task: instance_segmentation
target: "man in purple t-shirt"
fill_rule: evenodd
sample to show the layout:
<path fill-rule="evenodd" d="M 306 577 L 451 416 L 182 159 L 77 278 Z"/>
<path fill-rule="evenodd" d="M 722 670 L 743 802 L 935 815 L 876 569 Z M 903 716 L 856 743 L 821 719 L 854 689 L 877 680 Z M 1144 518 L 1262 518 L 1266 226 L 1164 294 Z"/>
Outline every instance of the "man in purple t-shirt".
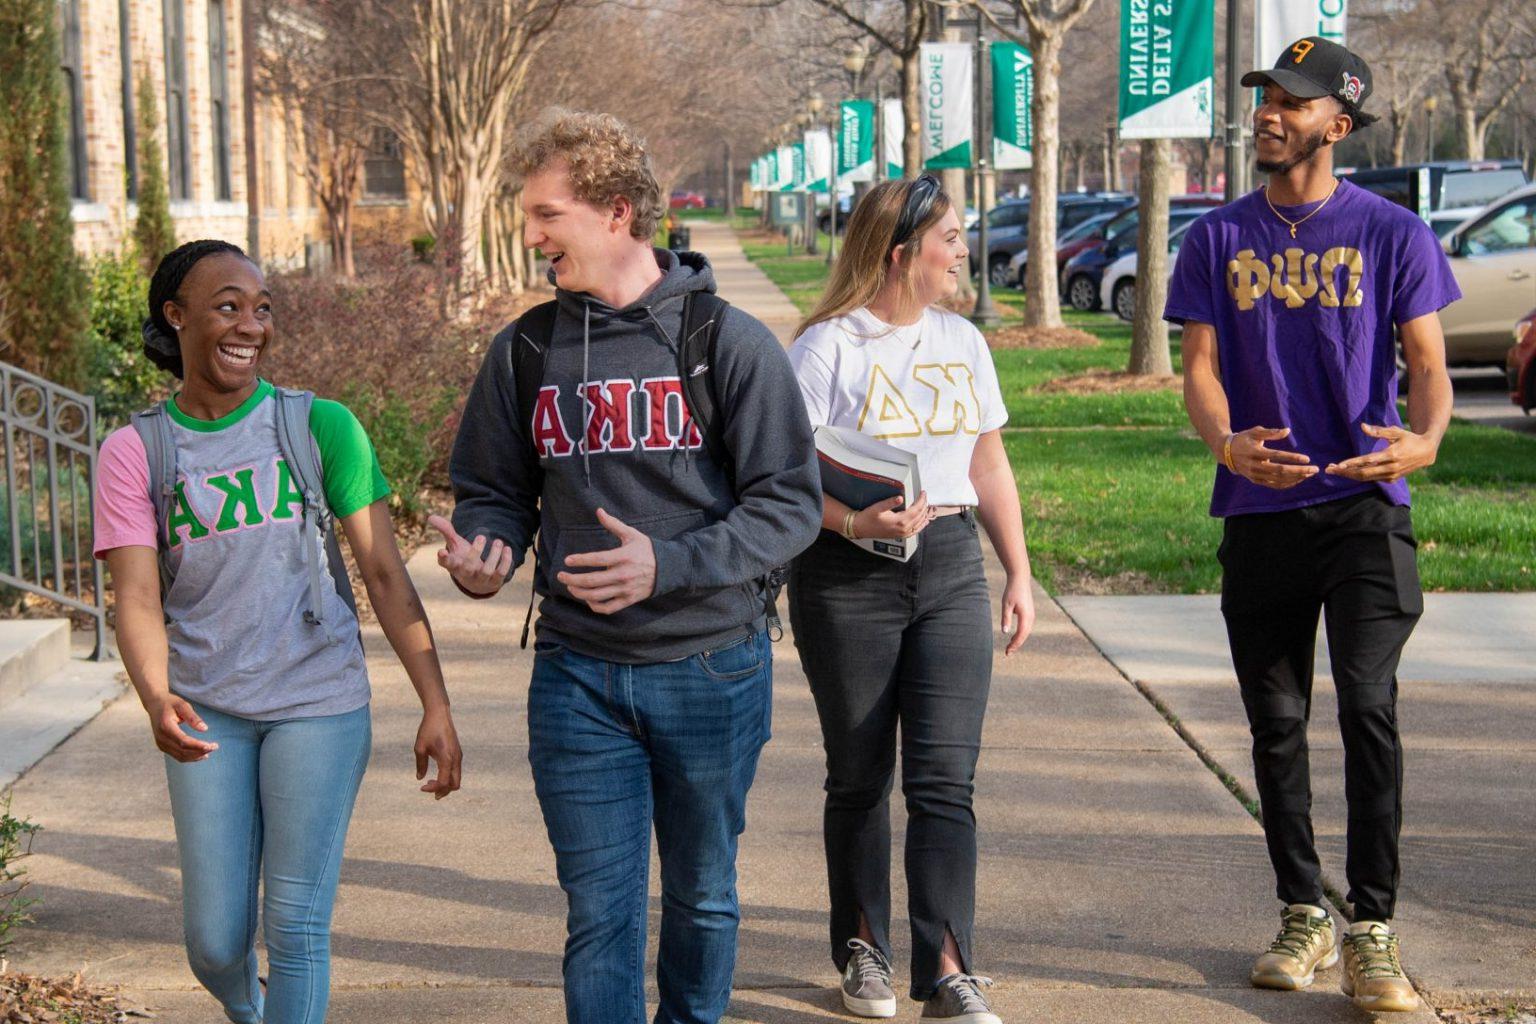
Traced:
<path fill-rule="evenodd" d="M 1281 932 L 1252 968 L 1252 982 L 1264 988 L 1300 989 L 1339 958 L 1313 837 L 1306 733 L 1318 615 L 1326 622 L 1345 755 L 1348 831 L 1346 873 L 1354 919 L 1343 939 L 1343 991 L 1368 1010 L 1412 1010 L 1418 999 L 1402 971 L 1391 920 L 1399 877 L 1402 756 L 1396 721 L 1396 670 L 1402 648 L 1423 610 L 1405 476 L 1434 462 L 1452 407 L 1438 311 L 1461 296 L 1430 228 L 1409 211 L 1333 176 L 1333 145 L 1377 119 L 1360 109 L 1371 90 L 1371 71 L 1355 53 L 1322 38 L 1308 37 L 1289 46 L 1272 69 L 1248 73 L 1241 84 L 1264 89 L 1254 120 L 1256 158 L 1269 184 L 1205 216 L 1190 228 L 1179 254 L 1164 317 L 1181 325 L 1188 416 L 1217 459 L 1211 514 L 1224 517 L 1222 607 L 1251 734 L 1267 844 L 1283 903 Z M 1399 420 L 1394 335 L 1408 366 L 1410 429 Z"/>

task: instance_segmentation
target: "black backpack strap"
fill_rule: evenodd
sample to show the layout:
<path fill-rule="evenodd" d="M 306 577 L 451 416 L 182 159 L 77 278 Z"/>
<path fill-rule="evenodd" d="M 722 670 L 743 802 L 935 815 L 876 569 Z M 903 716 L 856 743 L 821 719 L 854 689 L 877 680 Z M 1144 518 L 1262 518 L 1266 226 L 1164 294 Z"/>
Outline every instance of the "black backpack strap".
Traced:
<path fill-rule="evenodd" d="M 735 480 L 735 461 L 724 440 L 724 425 L 716 382 L 716 357 L 721 326 L 729 304 L 713 293 L 694 291 L 685 296 L 682 317 L 682 335 L 678 349 L 679 371 L 684 399 L 690 415 L 701 434 L 705 448 L 713 460 L 725 470 L 734 490 Z"/>
<path fill-rule="evenodd" d="M 735 460 L 724 439 L 724 418 L 720 411 L 722 404 L 716 380 L 718 344 L 724 317 L 730 305 L 715 294 L 706 292 L 691 292 L 685 297 L 683 311 L 683 332 L 679 347 L 679 367 L 685 403 L 712 460 L 724 469 L 734 492 L 736 485 Z M 763 591 L 763 608 L 771 641 L 777 642 L 783 635 L 782 621 L 777 610 L 776 599 L 785 581 L 785 567 L 772 568 L 760 581 Z"/>
<path fill-rule="evenodd" d="M 541 480 L 542 474 L 538 452 L 532 449 L 532 423 L 543 381 L 548 354 L 552 345 L 558 308 L 558 301 L 552 300 L 533 307 L 523 313 L 514 324 L 511 354 L 518 416 L 522 427 L 528 434 L 535 480 Z M 534 605 L 536 582 L 539 569 L 539 537 L 536 531 L 532 541 L 535 564 L 530 579 L 530 598 L 521 636 L 520 647 L 526 650 Z"/>

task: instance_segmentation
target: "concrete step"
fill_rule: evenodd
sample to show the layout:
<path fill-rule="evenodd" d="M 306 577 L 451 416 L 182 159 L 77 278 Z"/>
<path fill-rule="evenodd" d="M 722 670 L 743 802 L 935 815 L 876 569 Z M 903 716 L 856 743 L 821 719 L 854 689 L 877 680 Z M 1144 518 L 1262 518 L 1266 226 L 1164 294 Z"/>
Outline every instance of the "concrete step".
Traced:
<path fill-rule="evenodd" d="M 61 666 L 45 677 L 34 681 L 0 708 L 0 792 L 6 790 L 23 774 L 97 715 L 105 706 L 125 694 L 127 680 L 119 660 L 96 662 L 79 655 L 68 657 L 70 637 L 66 622 L 63 634 L 66 656 Z"/>
<path fill-rule="evenodd" d="M 6 705 L 21 695 L 32 685 L 63 669 L 70 660 L 71 630 L 67 619 L 22 619 L 0 621 L 0 706 Z"/>

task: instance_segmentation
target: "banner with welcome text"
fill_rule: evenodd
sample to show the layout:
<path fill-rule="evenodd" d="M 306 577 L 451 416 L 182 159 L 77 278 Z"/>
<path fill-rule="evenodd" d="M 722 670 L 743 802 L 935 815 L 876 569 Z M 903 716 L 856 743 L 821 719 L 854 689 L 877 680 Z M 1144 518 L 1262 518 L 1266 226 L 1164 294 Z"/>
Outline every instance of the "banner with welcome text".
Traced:
<path fill-rule="evenodd" d="M 1126 139 L 1169 138 L 1209 138 L 1213 132 L 1214 64 L 1214 5 L 1208 0 L 1124 0 L 1121 10 L 1120 133 Z"/>
<path fill-rule="evenodd" d="M 974 68 L 973 52 L 970 45 L 962 43 L 925 43 L 921 45 L 920 59 L 922 115 L 921 122 L 923 165 L 925 170 L 969 168 L 972 163 Z"/>

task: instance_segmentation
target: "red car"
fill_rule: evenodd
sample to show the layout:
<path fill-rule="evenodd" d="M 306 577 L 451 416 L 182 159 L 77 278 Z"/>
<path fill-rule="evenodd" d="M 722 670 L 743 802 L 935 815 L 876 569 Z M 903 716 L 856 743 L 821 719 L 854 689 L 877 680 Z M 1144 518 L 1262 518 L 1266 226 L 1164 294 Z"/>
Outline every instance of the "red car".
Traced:
<path fill-rule="evenodd" d="M 1514 328 L 1515 343 L 1510 349 L 1506 358 L 1507 375 L 1511 401 L 1527 413 L 1536 406 L 1536 309 L 1532 309 Z"/>
<path fill-rule="evenodd" d="M 704 209 L 707 204 L 704 196 L 696 191 L 686 190 L 679 190 L 671 193 L 669 204 L 671 209 Z"/>

